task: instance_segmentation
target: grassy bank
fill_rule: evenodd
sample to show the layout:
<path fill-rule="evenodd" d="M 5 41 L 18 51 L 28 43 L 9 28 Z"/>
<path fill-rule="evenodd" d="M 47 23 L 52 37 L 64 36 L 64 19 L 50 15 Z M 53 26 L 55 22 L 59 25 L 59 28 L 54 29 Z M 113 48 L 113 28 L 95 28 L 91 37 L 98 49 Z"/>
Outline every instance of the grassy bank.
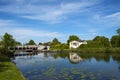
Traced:
<path fill-rule="evenodd" d="M 0 54 L 0 80 L 25 80 L 25 78 L 24 77 L 15 65 L 15 64 L 12 63 L 9 58 L 5 56 Z"/>
<path fill-rule="evenodd" d="M 87 53 L 120 53 L 120 48 L 80 48 L 76 49 L 53 49 L 50 51 L 57 52 L 74 52 Z"/>
<path fill-rule="evenodd" d="M 73 49 L 69 51 L 75 52 L 86 53 L 120 53 L 120 48 L 81 48 L 77 49 Z"/>
<path fill-rule="evenodd" d="M 50 51 L 57 52 L 74 52 L 87 53 L 120 53 L 120 48 L 80 48 L 76 49 L 53 49 Z"/>

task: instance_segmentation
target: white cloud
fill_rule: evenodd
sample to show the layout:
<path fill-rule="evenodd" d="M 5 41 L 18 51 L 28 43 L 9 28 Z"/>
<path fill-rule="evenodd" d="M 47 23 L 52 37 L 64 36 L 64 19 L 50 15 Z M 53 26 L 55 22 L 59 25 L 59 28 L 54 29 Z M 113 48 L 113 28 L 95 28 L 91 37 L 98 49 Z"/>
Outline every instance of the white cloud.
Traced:
<path fill-rule="evenodd" d="M 32 13 L 35 15 L 28 15 L 30 16 L 26 15 L 22 17 L 26 18 L 33 19 L 45 21 L 53 23 L 58 23 L 62 21 L 64 21 L 68 18 L 67 14 L 68 15 L 78 12 L 82 12 L 86 10 L 88 6 L 89 7 L 97 3 L 85 2 L 76 2 L 74 3 L 60 3 L 62 4 L 55 6 L 57 7 L 53 6 L 50 6 L 46 8 L 43 8 L 46 10 L 42 11 L 42 10 L 40 11 L 44 13 L 42 14 L 36 14 Z"/>
<path fill-rule="evenodd" d="M 120 26 L 120 12 L 118 12 L 108 15 L 103 16 L 98 14 L 93 17 L 95 21 L 96 21 L 100 24 L 106 25 L 110 27 Z"/>
<path fill-rule="evenodd" d="M 120 12 L 115 12 L 117 13 L 114 13 L 110 15 L 105 16 L 105 18 L 109 18 L 113 19 L 117 18 L 116 19 L 120 20 Z"/>
<path fill-rule="evenodd" d="M 60 38 L 64 36 L 62 33 L 46 30 L 38 30 L 31 28 L 28 27 L 28 28 L 25 27 L 20 24 L 16 23 L 15 21 L 9 20 L 4 20 L 0 19 L 0 36 L 4 35 L 6 32 L 12 35 L 13 35 L 13 37 L 17 40 L 21 42 L 25 42 L 31 39 L 34 39 L 38 41 L 38 40 L 42 40 L 44 42 L 49 40 L 47 39 L 52 39 L 56 37 L 59 38 Z"/>
<path fill-rule="evenodd" d="M 40 41 L 46 42 L 44 41 L 49 41 L 56 37 L 57 38 L 65 37 L 64 36 L 62 33 L 49 31 L 41 30 L 36 30 L 25 28 L 19 28 L 5 27 L 0 27 L 1 28 L 3 29 L 0 29 L 0 35 L 4 35 L 5 32 L 6 34 L 6 32 L 12 35 L 13 35 L 13 36 L 16 40 L 24 43 L 25 42 L 26 42 L 31 39 L 36 40 L 38 43 L 38 39 Z"/>
<path fill-rule="evenodd" d="M 41 30 L 37 31 L 39 30 L 26 29 L 22 29 L 18 28 L 20 29 L 15 29 L 11 31 L 11 32 L 20 36 L 24 36 L 28 37 L 32 36 L 30 37 L 61 37 L 63 35 L 57 32 L 53 32 Z"/>
<path fill-rule="evenodd" d="M 15 24 L 13 20 L 6 20 L 0 19 L 0 27 L 4 27 L 9 25 L 10 26 L 14 25 Z"/>
<path fill-rule="evenodd" d="M 88 7 L 90 7 L 100 2 L 101 1 L 95 0 L 91 1 L 85 0 L 77 2 L 68 2 L 66 3 L 62 2 L 58 4 L 50 5 L 51 4 L 38 5 L 34 5 L 34 3 L 38 3 L 43 1 L 35 0 L 36 1 L 32 0 L 27 2 L 24 0 L 16 0 L 14 3 L 14 4 L 6 6 L 2 8 L 0 8 L 0 11 L 8 12 L 18 14 L 22 14 L 22 16 L 20 15 L 22 17 L 30 19 L 39 20 L 52 23 L 57 23 L 64 22 L 69 16 L 67 15 L 73 14 L 77 12 L 81 12 L 85 11 L 89 9 Z M 53 0 L 46 0 L 49 1 L 55 1 Z"/>

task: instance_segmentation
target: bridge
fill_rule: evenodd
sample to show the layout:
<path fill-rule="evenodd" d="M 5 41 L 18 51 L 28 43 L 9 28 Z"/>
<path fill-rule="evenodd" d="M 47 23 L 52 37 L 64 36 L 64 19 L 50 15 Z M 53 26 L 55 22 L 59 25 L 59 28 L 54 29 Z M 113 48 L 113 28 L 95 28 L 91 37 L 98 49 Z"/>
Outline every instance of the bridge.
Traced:
<path fill-rule="evenodd" d="M 45 50 L 48 51 L 50 48 L 50 46 L 38 45 L 25 45 L 23 46 L 22 44 L 21 46 L 11 47 L 8 49 L 16 51 L 18 50 L 19 51 L 29 52 L 33 52 Z"/>

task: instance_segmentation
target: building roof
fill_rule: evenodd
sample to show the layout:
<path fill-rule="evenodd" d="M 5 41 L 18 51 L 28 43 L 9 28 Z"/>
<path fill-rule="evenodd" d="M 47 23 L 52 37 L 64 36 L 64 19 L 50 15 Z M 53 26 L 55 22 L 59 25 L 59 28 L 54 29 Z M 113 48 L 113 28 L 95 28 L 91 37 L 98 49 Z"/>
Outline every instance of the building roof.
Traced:
<path fill-rule="evenodd" d="M 85 40 L 72 40 L 74 41 L 70 41 L 73 42 L 75 41 L 80 42 L 85 42 Z"/>

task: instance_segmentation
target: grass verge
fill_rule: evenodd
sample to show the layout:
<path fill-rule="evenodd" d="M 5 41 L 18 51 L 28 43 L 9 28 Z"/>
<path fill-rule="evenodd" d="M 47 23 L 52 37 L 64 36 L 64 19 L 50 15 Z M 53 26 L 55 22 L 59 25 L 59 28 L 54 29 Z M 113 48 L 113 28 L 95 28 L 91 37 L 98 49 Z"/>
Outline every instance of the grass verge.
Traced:
<path fill-rule="evenodd" d="M 12 63 L 9 58 L 5 56 L 0 54 L 0 80 L 25 80 L 24 76 L 23 76 L 19 70 L 15 65 L 15 64 Z"/>

